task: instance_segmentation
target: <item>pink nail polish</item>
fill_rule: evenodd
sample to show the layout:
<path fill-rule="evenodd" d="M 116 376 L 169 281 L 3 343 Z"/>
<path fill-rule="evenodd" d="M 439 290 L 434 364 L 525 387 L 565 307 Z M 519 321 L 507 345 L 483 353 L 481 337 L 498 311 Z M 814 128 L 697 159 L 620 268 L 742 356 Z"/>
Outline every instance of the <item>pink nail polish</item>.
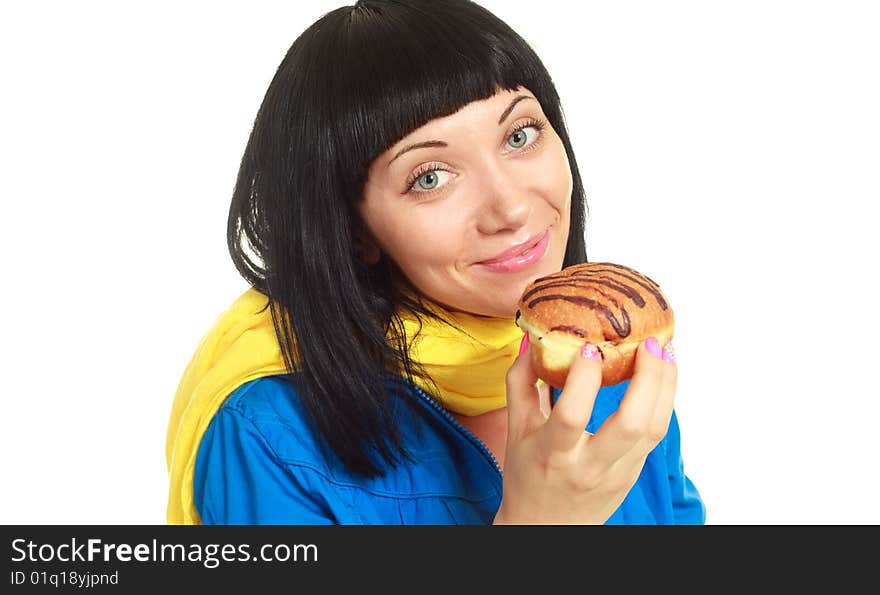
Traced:
<path fill-rule="evenodd" d="M 656 357 L 662 359 L 661 349 L 658 340 L 652 336 L 647 338 L 646 343 L 646 347 L 649 352 Z"/>
<path fill-rule="evenodd" d="M 676 355 L 671 340 L 666 343 L 663 349 L 662 358 L 667 362 L 671 363 L 675 363 L 676 359 Z"/>
<path fill-rule="evenodd" d="M 526 350 L 528 346 L 529 342 L 529 333 L 525 332 L 521 341 L 521 342 L 519 350 L 519 355 L 522 355 Z"/>
<path fill-rule="evenodd" d="M 581 350 L 581 356 L 585 358 L 597 361 L 601 359 L 601 353 L 596 345 L 588 342 L 584 344 Z"/>

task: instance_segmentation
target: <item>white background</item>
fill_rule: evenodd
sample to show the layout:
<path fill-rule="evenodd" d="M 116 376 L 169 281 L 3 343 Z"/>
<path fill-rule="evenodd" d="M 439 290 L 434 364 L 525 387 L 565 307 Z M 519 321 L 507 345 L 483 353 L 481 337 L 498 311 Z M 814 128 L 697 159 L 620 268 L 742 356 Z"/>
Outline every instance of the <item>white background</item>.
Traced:
<path fill-rule="evenodd" d="M 880 194 L 880 21 L 875 3 L 849 1 L 599 2 L 483 0 L 484 4 L 531 42 L 552 74 L 562 98 L 592 213 L 587 232 L 589 258 L 629 264 L 660 282 L 675 308 L 680 377 L 677 400 L 686 470 L 705 497 L 710 524 L 877 524 L 880 520 L 878 467 L 880 402 L 875 374 L 880 334 L 876 305 L 877 205 Z M 0 185 L 3 220 L 3 408 L 0 417 L 0 523 L 164 524 L 167 484 L 164 450 L 166 425 L 176 384 L 200 337 L 246 285 L 229 261 L 224 240 L 227 209 L 242 152 L 261 99 L 287 48 L 308 25 L 341 2 L 29 2 L 1 8 Z"/>

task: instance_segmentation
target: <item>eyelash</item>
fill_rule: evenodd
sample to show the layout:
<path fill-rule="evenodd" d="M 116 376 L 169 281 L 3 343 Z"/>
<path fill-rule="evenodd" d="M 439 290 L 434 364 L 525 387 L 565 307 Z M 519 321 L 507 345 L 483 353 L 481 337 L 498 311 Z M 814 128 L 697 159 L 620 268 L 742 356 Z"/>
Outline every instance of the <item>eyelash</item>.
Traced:
<path fill-rule="evenodd" d="M 538 138 L 522 150 L 526 153 L 538 145 L 543 135 L 541 134 L 546 127 L 546 120 L 530 118 L 518 125 L 508 133 L 507 138 L 516 133 L 526 128 L 533 127 L 538 131 Z M 420 167 L 407 178 L 405 189 L 405 193 L 409 193 L 413 192 L 415 184 L 422 175 L 434 171 L 448 171 L 438 163 L 427 163 Z M 416 194 L 425 195 L 431 194 L 440 189 L 418 191 Z"/>

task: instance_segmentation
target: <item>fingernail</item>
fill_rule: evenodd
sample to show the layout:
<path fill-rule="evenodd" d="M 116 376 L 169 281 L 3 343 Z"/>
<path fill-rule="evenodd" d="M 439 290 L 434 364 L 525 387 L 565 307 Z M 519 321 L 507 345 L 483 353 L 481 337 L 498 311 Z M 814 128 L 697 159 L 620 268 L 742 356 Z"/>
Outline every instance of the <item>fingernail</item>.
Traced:
<path fill-rule="evenodd" d="M 529 342 L 529 333 L 525 332 L 521 341 L 521 342 L 519 350 L 519 355 L 522 355 L 526 350 L 528 346 Z"/>
<path fill-rule="evenodd" d="M 647 338 L 646 343 L 646 347 L 649 352 L 656 357 L 662 359 L 661 349 L 658 340 L 652 336 Z"/>
<path fill-rule="evenodd" d="M 581 350 L 581 356 L 587 359 L 596 360 L 601 360 L 601 353 L 596 345 L 588 342 L 584 344 Z"/>
<path fill-rule="evenodd" d="M 663 351 L 662 358 L 666 361 L 670 363 L 675 363 L 676 359 L 676 355 L 671 340 L 664 345 Z"/>

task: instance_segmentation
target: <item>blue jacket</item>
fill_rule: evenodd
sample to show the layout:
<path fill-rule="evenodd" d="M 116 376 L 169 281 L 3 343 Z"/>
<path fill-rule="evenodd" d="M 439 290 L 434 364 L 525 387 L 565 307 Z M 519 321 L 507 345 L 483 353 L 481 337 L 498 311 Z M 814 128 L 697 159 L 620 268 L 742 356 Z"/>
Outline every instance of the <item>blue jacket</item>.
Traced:
<path fill-rule="evenodd" d="M 417 460 L 388 469 L 384 477 L 368 479 L 350 474 L 332 453 L 325 457 L 314 438 L 294 388 L 274 376 L 248 381 L 233 392 L 215 415 L 201 441 L 196 460 L 193 491 L 196 505 L 203 524 L 491 524 L 501 501 L 503 478 L 491 451 L 418 387 L 409 387 L 421 405 L 413 415 L 399 415 L 404 444 Z M 640 477 L 616 512 L 609 518 L 608 524 L 703 524 L 706 512 L 699 494 L 683 471 L 678 423 L 674 412 L 666 437 L 648 456 Z M 587 430 L 593 432 L 616 410 L 628 382 L 600 389 Z"/>

